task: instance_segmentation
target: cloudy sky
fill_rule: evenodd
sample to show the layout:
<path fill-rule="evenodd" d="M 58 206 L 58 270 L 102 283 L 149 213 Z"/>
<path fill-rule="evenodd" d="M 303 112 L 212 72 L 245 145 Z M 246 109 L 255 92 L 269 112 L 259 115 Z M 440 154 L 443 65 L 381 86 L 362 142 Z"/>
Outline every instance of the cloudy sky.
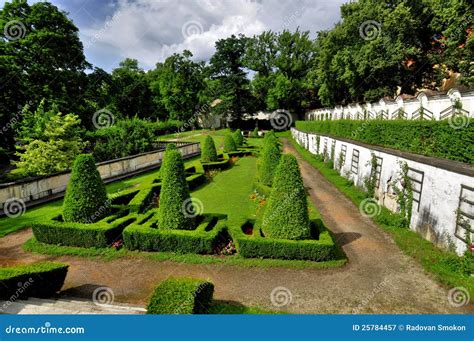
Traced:
<path fill-rule="evenodd" d="M 195 59 L 208 60 L 213 53 L 215 40 L 240 33 L 250 36 L 269 29 L 276 31 L 287 29 L 293 30 L 299 27 L 303 30 L 310 30 L 313 36 L 319 31 L 330 28 L 340 19 L 339 6 L 348 0 L 52 0 L 60 9 L 66 11 L 80 30 L 80 36 L 85 48 L 86 58 L 93 64 L 109 71 L 118 65 L 119 61 L 127 57 L 138 59 L 144 69 L 152 68 L 156 62 L 161 61 L 173 53 L 188 49 L 193 53 Z M 0 0 L 1 7 L 5 0 Z"/>

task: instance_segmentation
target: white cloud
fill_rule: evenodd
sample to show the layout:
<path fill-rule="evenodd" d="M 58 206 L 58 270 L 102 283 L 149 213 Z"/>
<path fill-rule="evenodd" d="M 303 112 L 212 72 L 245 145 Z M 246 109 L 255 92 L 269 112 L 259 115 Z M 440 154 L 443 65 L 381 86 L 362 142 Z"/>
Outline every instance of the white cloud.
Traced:
<path fill-rule="evenodd" d="M 339 18 L 339 7 L 343 0 L 329 1 L 307 0 L 165 0 L 121 0 L 113 7 L 114 12 L 108 20 L 92 27 L 81 27 L 81 38 L 84 43 L 87 55 L 104 56 L 108 51 L 119 54 L 113 60 L 129 57 L 138 59 L 146 69 L 153 67 L 155 63 L 176 52 L 181 52 L 185 49 L 191 50 L 196 59 L 207 60 L 213 55 L 215 42 L 219 39 L 240 33 L 251 36 L 269 29 L 277 31 L 287 28 L 293 30 L 299 27 L 303 30 L 310 30 L 313 36 L 320 30 L 330 28 Z M 111 65 L 98 65 L 108 69 Z"/>

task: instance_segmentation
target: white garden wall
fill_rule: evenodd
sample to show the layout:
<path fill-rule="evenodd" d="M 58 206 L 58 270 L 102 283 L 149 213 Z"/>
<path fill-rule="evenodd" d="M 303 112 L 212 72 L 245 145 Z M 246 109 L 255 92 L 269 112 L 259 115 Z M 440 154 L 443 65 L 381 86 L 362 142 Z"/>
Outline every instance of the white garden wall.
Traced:
<path fill-rule="evenodd" d="M 334 162 L 337 169 L 340 152 L 345 151 L 345 159 L 340 170 L 341 175 L 352 180 L 359 186 L 363 186 L 365 178 L 369 176 L 371 171 L 371 152 L 375 154 L 381 167 L 376 167 L 380 170 L 378 190 L 376 190 L 379 203 L 396 213 L 399 209 L 393 189 L 394 186 L 400 187 L 399 180 L 400 162 L 406 162 L 410 169 L 408 175 L 413 179 L 414 197 L 412 216 L 410 228 L 418 232 L 425 238 L 438 245 L 447 246 L 454 243 L 457 252 L 462 253 L 467 249 L 466 234 L 468 232 L 472 241 L 474 222 L 474 167 L 465 164 L 421 156 L 379 147 L 371 146 L 345 139 L 336 139 L 321 135 L 319 149 L 317 150 L 317 134 L 308 134 L 293 128 L 292 135 L 298 143 L 313 154 L 323 154 L 326 145 L 327 155 L 331 157 L 331 148 L 334 143 Z M 458 210 L 463 213 L 458 215 Z"/>

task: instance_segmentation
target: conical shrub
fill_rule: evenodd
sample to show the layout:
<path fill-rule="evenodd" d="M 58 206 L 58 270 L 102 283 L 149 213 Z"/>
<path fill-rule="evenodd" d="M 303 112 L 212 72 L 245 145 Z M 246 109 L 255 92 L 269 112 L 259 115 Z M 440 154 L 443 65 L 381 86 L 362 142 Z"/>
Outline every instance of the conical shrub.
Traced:
<path fill-rule="evenodd" d="M 166 150 L 161 169 L 161 179 L 162 183 L 159 200 L 159 207 L 158 228 L 163 229 L 193 229 L 195 226 L 195 214 L 190 197 L 188 183 L 187 185 L 184 164 L 181 155 L 178 150 Z"/>
<path fill-rule="evenodd" d="M 110 203 L 108 200 L 106 190 L 96 166 L 93 156 L 89 154 L 81 154 L 76 157 L 73 165 L 70 179 L 67 187 L 63 205 L 63 219 L 67 222 L 92 223 L 102 218 L 110 212 Z"/>
<path fill-rule="evenodd" d="M 233 136 L 236 146 L 242 146 L 244 142 L 244 137 L 243 139 L 242 133 L 240 129 L 238 129 L 233 133 L 232 137 Z"/>
<path fill-rule="evenodd" d="M 258 138 L 258 135 L 259 131 L 257 127 L 253 130 L 252 135 L 253 138 Z"/>
<path fill-rule="evenodd" d="M 236 151 L 237 147 L 233 137 L 230 135 L 226 135 L 224 139 L 224 152 L 231 152 Z"/>
<path fill-rule="evenodd" d="M 205 140 L 201 151 L 201 161 L 204 162 L 216 162 L 218 158 L 216 149 L 215 144 L 213 138 L 209 135 L 208 135 Z"/>
<path fill-rule="evenodd" d="M 273 181 L 273 188 L 269 200 L 268 205 L 264 213 L 262 224 L 263 231 L 266 237 L 295 240 L 310 239 L 310 223 L 307 204 L 307 199 L 299 167 L 296 158 L 292 155 L 286 154 L 282 156 Z"/>
<path fill-rule="evenodd" d="M 276 140 L 269 140 L 263 147 L 261 157 L 260 156 L 261 163 L 259 168 L 260 180 L 264 185 L 268 186 L 272 186 L 274 175 L 280 161 L 281 153 L 279 145 Z"/>

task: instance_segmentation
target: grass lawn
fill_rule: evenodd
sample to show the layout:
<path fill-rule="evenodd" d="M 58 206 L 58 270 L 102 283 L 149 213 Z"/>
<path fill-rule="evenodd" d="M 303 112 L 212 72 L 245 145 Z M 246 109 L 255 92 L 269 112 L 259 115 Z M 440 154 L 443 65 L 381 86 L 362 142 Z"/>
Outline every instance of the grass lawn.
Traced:
<path fill-rule="evenodd" d="M 396 225 L 397 219 L 396 215 L 392 214 L 389 210 L 382 206 L 380 214 L 374 218 L 374 221 L 384 230 L 391 234 L 393 238 L 401 250 L 406 254 L 412 257 L 420 263 L 426 271 L 432 274 L 441 283 L 450 287 L 463 287 L 467 289 L 472 297 L 474 296 L 474 277 L 470 275 L 474 269 L 474 256 L 469 256 L 459 257 L 455 253 L 442 250 L 423 238 L 415 232 L 406 228 L 401 228 Z M 307 161 L 331 182 L 335 186 L 358 206 L 362 200 L 366 198 L 366 194 L 346 179 L 340 176 L 338 172 L 330 167 L 314 155 L 302 147 L 287 133 L 286 135 L 303 158 Z"/>

